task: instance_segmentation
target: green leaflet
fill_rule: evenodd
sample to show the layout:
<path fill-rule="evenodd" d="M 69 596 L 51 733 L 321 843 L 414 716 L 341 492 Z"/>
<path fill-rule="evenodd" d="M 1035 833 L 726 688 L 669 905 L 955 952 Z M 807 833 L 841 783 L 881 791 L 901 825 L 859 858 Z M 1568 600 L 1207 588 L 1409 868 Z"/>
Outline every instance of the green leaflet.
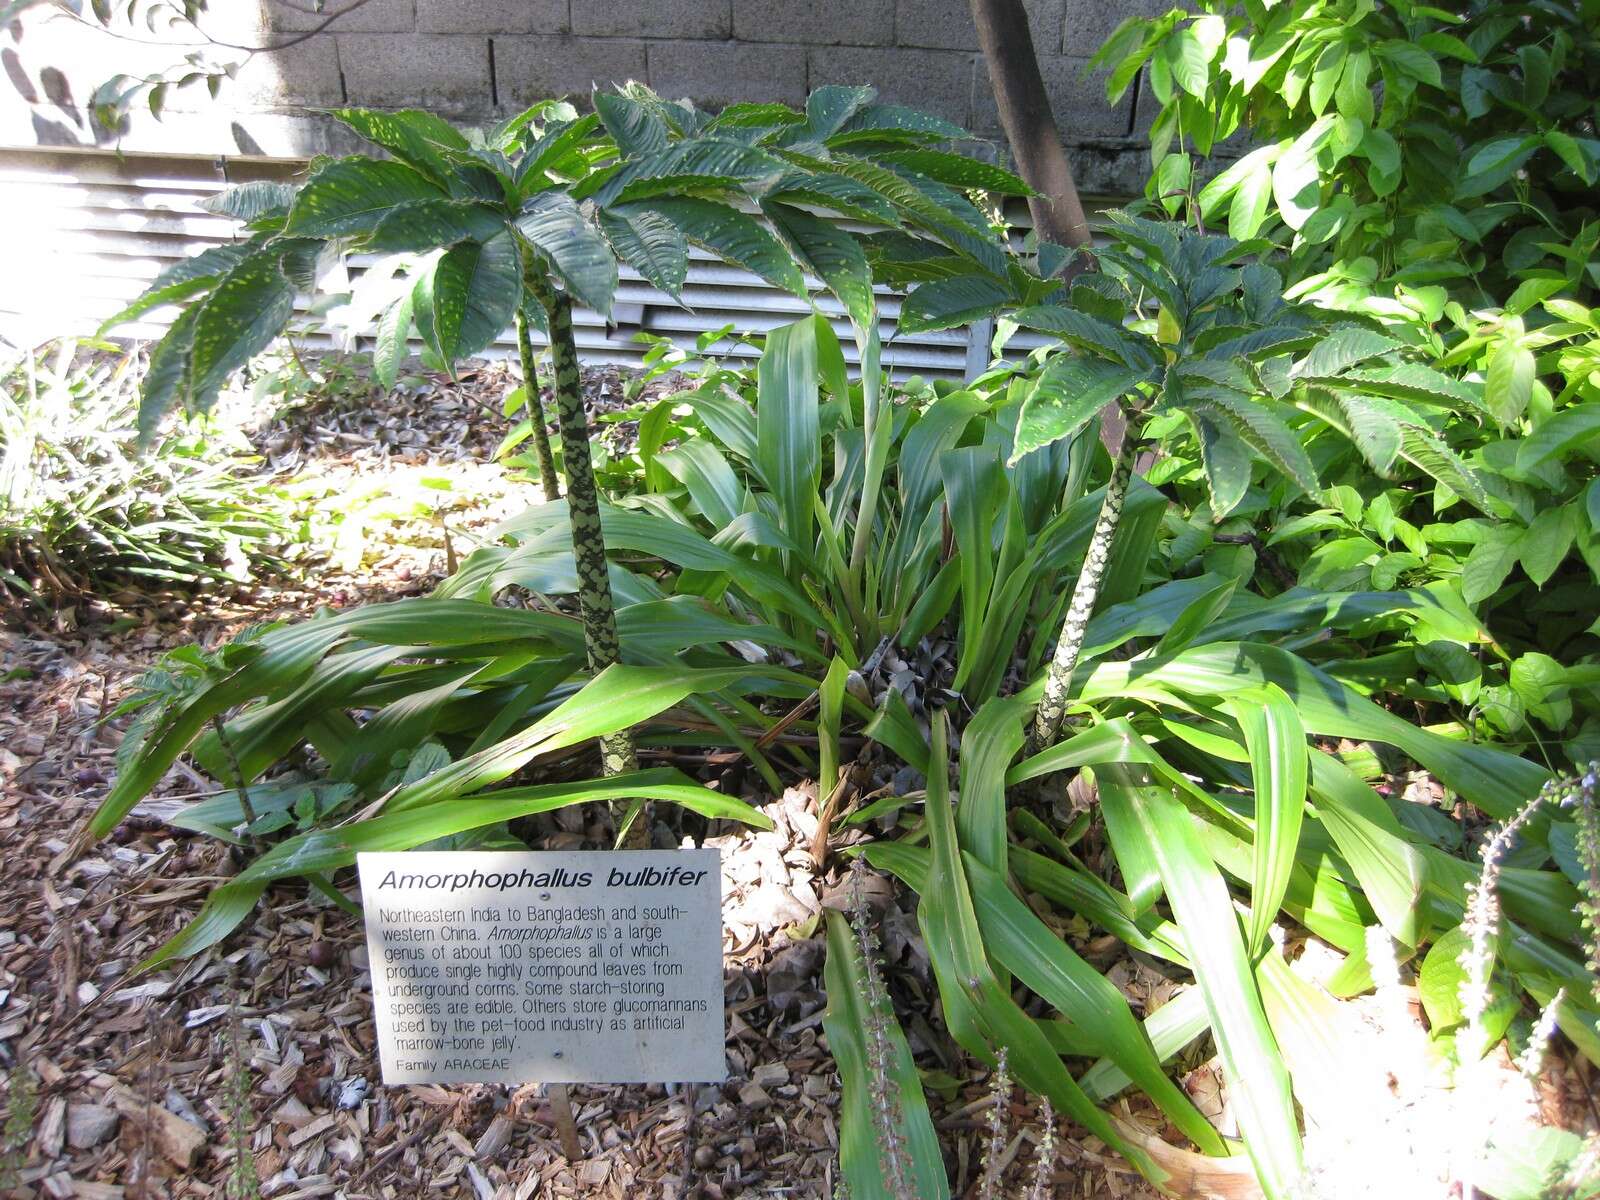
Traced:
<path fill-rule="evenodd" d="M 677 299 L 680 295 L 688 270 L 687 246 L 682 234 L 668 218 L 648 205 L 617 205 L 600 211 L 598 217 L 601 230 L 617 254 L 652 284 Z"/>
<path fill-rule="evenodd" d="M 503 233 L 485 243 L 463 242 L 450 249 L 436 261 L 431 271 L 420 276 L 413 290 L 413 316 L 424 341 L 446 367 L 485 348 L 512 323 L 522 293 L 520 255 L 511 233 Z"/>
<path fill-rule="evenodd" d="M 1106 764 L 1095 771 L 1102 793 L 1118 790 L 1125 792 L 1156 855 L 1165 889 L 1201 989 L 1230 1088 L 1230 1095 L 1245 1143 L 1268 1198 L 1289 1196 L 1302 1172 L 1300 1141 L 1288 1073 L 1268 1025 L 1231 899 L 1222 878 L 1196 838 L 1188 811 L 1140 767 Z"/>
<path fill-rule="evenodd" d="M 547 260 L 575 298 L 604 316 L 609 316 L 617 281 L 616 261 L 606 241 L 581 213 L 570 195 L 557 191 L 538 193 L 525 203 L 515 219 L 517 229 L 533 248 Z"/>
<path fill-rule="evenodd" d="M 1013 450 L 1009 462 L 1013 464 L 1030 452 L 1075 435 L 1106 406 L 1132 391 L 1149 376 L 1147 370 L 1066 355 L 1057 355 L 1045 366 L 1023 404 Z"/>
<path fill-rule="evenodd" d="M 429 199 L 409 202 L 395 206 L 378 221 L 365 242 L 369 250 L 391 252 L 421 252 L 467 240 L 485 241 L 506 230 L 505 221 L 494 208 L 476 201 Z"/>
<path fill-rule="evenodd" d="M 405 163 L 361 158 L 346 158 L 329 163 L 313 175 L 295 198 L 285 230 L 288 235 L 323 238 L 369 233 L 393 207 L 409 202 L 448 198 L 440 188 Z"/>
<path fill-rule="evenodd" d="M 871 1058 L 867 1043 L 876 1022 L 888 1049 L 887 1069 L 893 1084 L 893 1121 L 900 1134 L 895 1144 L 902 1148 L 917 1197 L 942 1200 L 950 1195 L 940 1148 L 923 1091 L 921 1080 L 902 1030 L 891 1012 L 872 1016 L 866 1010 L 865 966 L 847 917 L 836 911 L 827 912 L 827 954 L 823 976 L 829 1001 L 823 1024 L 843 1082 L 839 1135 L 841 1168 L 853 1196 L 868 1200 L 897 1200 L 886 1187 L 882 1158 L 872 1108 L 886 1098 L 873 1092 L 881 1085 L 869 1068 Z"/>
<path fill-rule="evenodd" d="M 804 299 L 808 294 L 801 272 L 780 242 L 756 220 L 725 204 L 698 198 L 676 197 L 653 201 L 651 207 L 673 223 L 689 241 L 702 246 L 737 266 L 744 267 L 782 289 Z"/>
<path fill-rule="evenodd" d="M 280 267 L 280 255 L 266 250 L 240 262 L 227 273 L 200 305 L 189 350 L 186 406 L 201 410 L 207 408 L 230 374 L 266 348 L 277 337 L 293 313 L 294 289 Z"/>
<path fill-rule="evenodd" d="M 999 307 L 1013 300 L 1012 288 L 986 275 L 964 275 L 920 284 L 903 300 L 897 329 L 902 334 L 940 330 L 965 325 L 991 314 Z"/>
<path fill-rule="evenodd" d="M 866 329 L 874 324 L 876 303 L 870 266 L 857 238 L 831 222 L 789 205 L 768 202 L 763 210 L 795 252 L 801 263 L 825 284 L 842 303 L 857 329 Z"/>
<path fill-rule="evenodd" d="M 466 150 L 469 146 L 464 136 L 451 125 L 433 113 L 416 109 L 405 109 L 389 112 L 360 108 L 331 109 L 331 114 L 367 140 L 386 149 L 398 159 L 414 168 L 442 186 L 448 186 L 453 175 L 452 164 L 440 151 L 444 148 Z"/>

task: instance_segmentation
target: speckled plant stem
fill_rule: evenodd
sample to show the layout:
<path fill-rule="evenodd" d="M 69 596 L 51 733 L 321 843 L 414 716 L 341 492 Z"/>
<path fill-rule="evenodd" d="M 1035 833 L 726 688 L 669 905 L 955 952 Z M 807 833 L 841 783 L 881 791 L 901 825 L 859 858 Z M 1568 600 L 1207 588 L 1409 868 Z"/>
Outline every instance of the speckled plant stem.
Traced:
<path fill-rule="evenodd" d="M 551 343 L 555 398 L 566 474 L 568 510 L 589 670 L 596 673 L 620 660 L 620 651 L 596 486 L 592 467 L 588 423 L 584 406 L 576 347 L 572 327 L 570 298 L 536 270 L 528 272 L 528 286 L 546 312 Z M 600 738 L 603 773 L 613 775 L 635 770 L 637 762 L 631 734 L 625 730 Z M 626 848 L 640 848 L 648 844 L 648 819 L 641 813 L 623 842 Z M 619 803 L 613 810 L 619 822 L 627 806 Z"/>
<path fill-rule="evenodd" d="M 1124 435 L 1063 623 L 1029 738 L 1028 753 L 1037 753 L 1054 745 L 1063 722 L 1070 686 L 1109 561 L 1111 549 L 1131 479 L 1138 448 L 1138 428 L 1130 418 Z"/>
<path fill-rule="evenodd" d="M 540 472 L 541 484 L 545 499 L 552 501 L 560 498 L 559 485 L 537 379 L 535 360 L 527 317 L 519 310 L 516 317 L 516 325 L 520 362 L 524 385 L 526 419 L 530 422 Z"/>

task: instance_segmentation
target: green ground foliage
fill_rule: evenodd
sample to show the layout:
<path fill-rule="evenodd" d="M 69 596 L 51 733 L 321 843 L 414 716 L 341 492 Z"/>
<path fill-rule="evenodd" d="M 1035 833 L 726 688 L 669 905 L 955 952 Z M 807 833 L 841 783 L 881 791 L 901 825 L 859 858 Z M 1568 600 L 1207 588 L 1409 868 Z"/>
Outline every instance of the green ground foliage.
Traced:
<path fill-rule="evenodd" d="M 738 104 L 713 117 L 635 87 L 597 96 L 594 116 L 544 104 L 488 133 L 461 133 L 423 113 L 337 114 L 393 157 L 318 160 L 300 187 L 238 189 L 221 200 L 253 237 L 171 274 L 149 298 L 187 305 L 153 358 L 143 397 L 147 433 L 169 407 L 205 408 L 227 377 L 278 336 L 318 254 L 356 248 L 408 255 L 378 337 L 378 374 L 392 377 L 414 327 L 435 369 L 477 351 L 520 314 L 561 341 L 561 307 L 574 299 L 607 309 L 619 259 L 675 293 L 691 242 L 804 296 L 803 272 L 823 282 L 848 312 L 863 371 L 851 379 L 835 329 L 814 315 L 768 333 L 757 366 L 653 346 L 650 369 L 681 372 L 681 391 L 636 407 L 637 447 L 574 476 L 574 414 L 561 410 L 568 498 L 532 505 L 428 595 L 255 631 L 215 652 L 176 651 L 124 708 L 138 717 L 93 832 L 105 836 L 184 753 L 226 787 L 179 819 L 252 854 L 151 964 L 217 944 L 278 880 L 299 876 L 333 897 L 359 851 L 514 846 L 518 818 L 568 804 L 612 800 L 625 823 L 647 801 L 759 825 L 759 811 L 670 769 L 609 768 L 596 778 L 526 783 L 541 757 L 598 739 L 736 749 L 771 788 L 804 777 L 832 795 L 848 733 L 925 776 L 926 787 L 829 814 L 835 828 L 873 833 L 852 851 L 914 892 L 945 1031 L 1164 1184 L 1171 1166 L 1110 1109 L 1132 1087 L 1162 1112 L 1170 1136 L 1202 1156 L 1246 1155 L 1266 1196 L 1304 1195 L 1308 1159 L 1301 1112 L 1326 1084 L 1339 1002 L 1416 971 L 1436 1062 L 1465 1072 L 1501 1043 L 1532 1059 L 1551 1036 L 1600 1065 L 1594 944 L 1600 861 L 1593 760 L 1600 756 L 1600 320 L 1595 314 L 1594 5 L 1376 6 L 1364 0 L 1293 0 L 1271 6 L 1210 4 L 1124 25 L 1101 54 L 1115 94 L 1144 69 L 1160 104 L 1148 201 L 1108 220 L 1100 251 L 1064 286 L 1053 247 L 1014 252 L 989 217 L 991 196 L 1025 191 L 1013 175 L 960 154 L 961 131 L 858 89 L 822 88 L 804 108 Z M 946 1178 L 918 1076 L 861 915 L 828 924 L 829 1034 L 844 1081 L 843 1172 L 854 1197 L 940 1195 Z M 911 287 L 900 329 L 954 328 L 982 315 L 1049 335 L 1049 346 L 963 384 L 890 384 L 880 373 L 875 282 Z M 1551 1130 L 1469 1166 L 1485 1191 L 1503 1198 L 1562 1194 L 1582 1150 L 1576 1135 Z M 1192 985 L 1146 1019 L 1060 934 L 1063 922 L 1116 939 Z M 1240 1136 L 1223 1139 L 1168 1074 L 1168 1063 L 1199 1038 L 1219 1057 Z M 953 665 L 913 691 L 865 686 L 887 646 L 913 661 L 934 638 L 953 647 Z M 1287 969 L 1283 936 L 1317 938 L 1340 962 L 1323 991 Z M 798 705 L 814 745 L 763 737 Z M 1437 783 L 1443 804 L 1417 803 L 1402 783 L 1414 771 Z M 1098 437 L 1108 405 L 1128 431 L 1114 458 Z M 596 656 L 596 605 L 614 627 L 615 651 Z M 1074 816 L 1060 802 L 1074 776 L 1093 805 Z M 521 463 L 549 478 L 551 457 L 513 445 Z"/>

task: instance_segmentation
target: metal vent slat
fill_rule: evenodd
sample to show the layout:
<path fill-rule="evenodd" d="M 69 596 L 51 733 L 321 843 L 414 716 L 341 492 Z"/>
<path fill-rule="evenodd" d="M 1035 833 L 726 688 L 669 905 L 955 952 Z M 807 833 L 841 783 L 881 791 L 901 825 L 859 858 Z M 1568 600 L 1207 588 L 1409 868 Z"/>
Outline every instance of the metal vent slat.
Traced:
<path fill-rule="evenodd" d="M 237 162 L 158 155 L 115 155 L 101 151 L 0 149 L 0 209 L 25 236 L 9 238 L 0 250 L 0 277 L 28 284 L 6 288 L 0 296 L 0 338 L 20 346 L 63 335 L 85 335 L 140 294 L 163 269 L 206 248 L 235 240 L 236 223 L 201 209 L 203 199 L 244 178 L 291 179 L 305 164 L 292 161 Z M 762 333 L 813 311 L 805 302 L 694 247 L 681 306 L 624 265 L 620 274 L 617 303 L 643 309 L 639 325 L 610 332 L 597 313 L 582 308 L 573 313 L 580 354 L 588 361 L 638 365 L 647 347 L 632 339 L 634 327 L 693 351 L 695 338 L 730 324 L 740 333 Z M 878 287 L 883 364 L 896 375 L 961 376 L 966 362 L 969 335 L 963 329 L 895 337 L 901 297 L 888 288 Z M 848 364 L 856 366 L 856 350 L 841 306 L 810 279 L 814 303 L 840 334 Z M 156 309 L 116 332 L 118 337 L 141 341 L 160 337 L 178 309 Z M 343 264 L 353 283 L 378 259 L 357 252 Z M 1021 355 L 1047 342 L 1034 334 L 1017 334 L 1007 352 Z M 753 358 L 755 352 L 745 344 L 721 343 L 712 352 L 738 358 Z M 515 340 L 508 329 L 487 352 L 493 356 L 515 353 Z M 299 336 L 304 345 L 331 348 L 334 338 L 322 331 Z M 1017 225 L 1026 227 L 1026 209 L 1018 207 Z M 370 349 L 370 328 L 359 343 Z"/>

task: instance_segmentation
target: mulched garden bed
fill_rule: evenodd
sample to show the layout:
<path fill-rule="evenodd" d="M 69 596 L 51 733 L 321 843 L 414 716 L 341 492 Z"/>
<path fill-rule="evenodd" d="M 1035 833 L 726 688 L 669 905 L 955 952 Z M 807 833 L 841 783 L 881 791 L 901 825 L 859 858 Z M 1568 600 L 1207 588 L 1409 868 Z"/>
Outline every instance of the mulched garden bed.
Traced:
<path fill-rule="evenodd" d="M 531 484 L 506 484 L 486 504 L 467 503 L 441 521 L 395 522 L 373 533 L 382 543 L 354 566 L 302 561 L 301 573 L 225 596 L 141 598 L 139 605 L 81 605 L 66 629 L 45 619 L 0 635 L 0 833 L 8 884 L 0 893 L 0 1062 L 9 1072 L 8 1111 L 26 1108 L 18 1062 L 32 1070 L 34 1122 L 13 1153 L 17 1197 L 224 1197 L 236 1172 L 235 1129 L 243 1129 L 263 1196 L 284 1200 L 467 1196 L 482 1200 L 539 1197 L 832 1197 L 836 1185 L 838 1081 L 823 1033 L 821 909 L 845 903 L 837 866 L 814 871 L 815 799 L 809 788 L 754 798 L 775 820 L 773 832 L 715 829 L 724 860 L 728 1080 L 719 1086 L 572 1087 L 584 1157 L 565 1159 L 541 1087 L 382 1087 L 378 1077 L 364 940 L 358 921 L 293 882 L 269 892 L 253 922 L 210 952 L 142 976 L 132 968 L 191 918 L 210 889 L 240 869 L 233 850 L 161 823 L 162 805 L 217 787 L 183 763 L 108 841 L 86 845 L 81 830 L 113 776 L 121 723 L 106 719 L 143 669 L 168 649 L 197 639 L 210 645 L 249 623 L 428 591 L 466 538 L 537 497 Z M 407 467 L 483 472 L 508 423 L 500 414 L 506 368 L 494 364 L 418 391 L 349 396 L 293 410 L 256 436 L 269 467 L 336 486 Z M 937 1006 L 907 898 L 873 888 L 902 1018 L 920 1061 L 939 1075 L 930 1097 L 964 1195 L 977 1177 L 991 1098 L 980 1072 L 931 1027 Z M 1056 1197 L 1146 1197 L 1155 1194 L 1096 1141 L 1066 1132 L 1054 1178 Z M 1015 1093 L 1008 1117 L 1009 1196 L 1025 1190 L 1039 1119 Z M 613 411 L 623 403 L 620 373 L 602 368 L 585 376 L 595 411 Z M 581 816 L 564 814 L 544 831 L 550 846 L 582 844 Z M 1122 968 L 1130 992 L 1153 985 L 1130 963 Z M 605 427 L 625 447 L 627 423 Z"/>

